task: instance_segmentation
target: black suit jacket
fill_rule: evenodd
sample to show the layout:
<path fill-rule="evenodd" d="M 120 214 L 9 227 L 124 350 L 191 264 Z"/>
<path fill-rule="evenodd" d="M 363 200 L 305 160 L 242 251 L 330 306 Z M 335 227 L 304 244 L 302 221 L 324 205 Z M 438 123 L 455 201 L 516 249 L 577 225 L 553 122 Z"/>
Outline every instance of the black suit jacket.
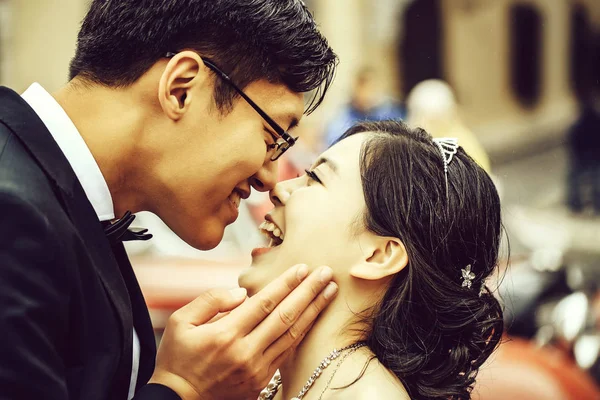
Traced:
<path fill-rule="evenodd" d="M 0 399 L 89 400 L 126 400 L 128 391 L 132 360 L 132 330 L 134 325 L 140 340 L 141 350 L 136 400 L 161 399 L 180 399 L 171 390 L 159 385 L 145 385 L 153 371 L 156 351 L 153 332 L 145 302 L 122 244 L 110 245 L 95 213 L 69 163 L 41 120 L 20 96 L 9 89 L 0 87 Z"/>

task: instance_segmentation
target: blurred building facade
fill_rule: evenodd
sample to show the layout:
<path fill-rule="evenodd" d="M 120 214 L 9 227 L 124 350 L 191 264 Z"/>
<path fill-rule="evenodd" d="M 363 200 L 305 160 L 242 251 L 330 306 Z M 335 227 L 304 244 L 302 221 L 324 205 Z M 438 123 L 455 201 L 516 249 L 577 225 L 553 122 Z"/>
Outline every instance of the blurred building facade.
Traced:
<path fill-rule="evenodd" d="M 8 86 L 21 93 L 33 82 L 38 81 L 50 91 L 56 90 L 67 81 L 69 61 L 74 53 L 78 28 L 90 2 L 86 0 L 0 0 L 0 23 L 2 23 L 0 45 L 0 63 L 3 67 L 0 71 L 0 84 Z"/>
<path fill-rule="evenodd" d="M 577 115 L 573 77 L 576 73 L 576 25 L 582 22 L 574 17 L 577 12 L 583 13 L 586 21 L 597 30 L 600 25 L 600 2 L 593 0 L 388 0 L 375 3 L 367 0 L 312 0 L 316 16 L 341 59 L 336 85 L 321 114 L 330 112 L 328 107 L 335 108 L 347 97 L 353 74 L 366 63 L 377 70 L 392 94 L 402 99 L 420 80 L 435 78 L 446 80 L 455 90 L 467 124 L 477 133 L 486 148 L 497 157 L 528 153 L 532 148 L 547 147 L 563 140 L 565 129 Z"/>
<path fill-rule="evenodd" d="M 434 78 L 443 79 L 452 86 L 462 107 L 463 118 L 493 156 L 503 156 L 563 140 L 564 130 L 576 117 L 577 109 L 573 91 L 572 75 L 574 10 L 580 7 L 592 25 L 600 25 L 600 2 L 593 0 L 377 0 L 306 0 L 307 5 L 312 9 L 322 29 L 341 59 L 336 81 L 325 104 L 308 122 L 321 128 L 327 115 L 347 101 L 355 75 L 364 66 L 375 69 L 392 97 L 402 99 L 419 80 Z M 74 51 L 77 30 L 90 0 L 0 0 L 0 83 L 22 92 L 32 81 L 37 81 L 52 91 L 67 81 L 69 59 Z"/>

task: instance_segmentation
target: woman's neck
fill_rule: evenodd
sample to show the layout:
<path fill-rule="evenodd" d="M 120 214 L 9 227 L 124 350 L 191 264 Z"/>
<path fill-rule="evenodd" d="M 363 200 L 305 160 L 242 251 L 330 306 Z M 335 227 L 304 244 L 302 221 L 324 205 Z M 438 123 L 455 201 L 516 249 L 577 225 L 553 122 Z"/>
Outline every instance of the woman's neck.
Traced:
<path fill-rule="evenodd" d="M 283 399 L 290 399 L 298 395 L 300 391 L 319 364 L 336 348 L 339 349 L 360 341 L 360 337 L 354 335 L 346 328 L 355 316 L 348 308 L 347 304 L 338 297 L 321 315 L 298 347 L 293 355 L 289 357 L 280 369 L 282 380 L 282 386 L 279 391 Z M 314 398 L 314 393 L 319 393 L 325 388 L 327 379 L 336 367 L 338 361 L 333 361 L 321 377 L 317 379 L 309 392 L 304 398 L 310 400 Z"/>

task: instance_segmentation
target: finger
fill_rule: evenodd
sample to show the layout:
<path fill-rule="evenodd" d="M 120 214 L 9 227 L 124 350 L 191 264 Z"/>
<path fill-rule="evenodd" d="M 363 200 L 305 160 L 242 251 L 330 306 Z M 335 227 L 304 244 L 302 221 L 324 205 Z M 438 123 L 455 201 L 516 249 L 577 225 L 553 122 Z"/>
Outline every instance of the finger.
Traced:
<path fill-rule="evenodd" d="M 294 352 L 296 348 L 302 341 L 315 322 L 316 318 L 323 309 L 327 306 L 328 302 L 324 297 L 325 289 L 324 291 L 305 311 L 298 320 L 285 334 L 278 338 L 272 345 L 267 348 L 263 355 L 266 361 L 273 360 L 277 360 L 288 351 Z M 337 284 L 331 282 L 325 290 L 332 290 L 330 287 Z M 335 298 L 336 293 L 332 294 Z M 277 361 L 273 361 L 275 364 Z"/>
<path fill-rule="evenodd" d="M 282 300 L 286 298 L 308 275 L 308 267 L 305 265 L 297 265 L 289 269 L 259 292 L 250 298 L 241 306 L 232 311 L 231 314 L 219 322 L 227 322 L 231 325 L 230 329 L 236 328 L 241 335 L 246 335 L 250 332 L 268 316 L 269 316 Z"/>
<path fill-rule="evenodd" d="M 269 360 L 273 356 L 277 357 L 270 363 L 269 371 L 273 371 L 273 374 L 284 363 L 286 359 L 294 354 L 298 346 L 306 336 L 314 324 L 314 322 L 309 325 L 307 329 L 303 331 L 291 346 L 287 348 L 283 348 L 281 345 L 279 351 L 274 345 L 266 351 L 264 355 L 265 360 Z M 275 344 L 279 345 L 278 343 Z"/>
<path fill-rule="evenodd" d="M 213 289 L 205 292 L 191 302 L 175 312 L 172 317 L 178 321 L 194 326 L 202 325 L 221 313 L 229 312 L 239 306 L 246 298 L 246 289 L 240 288 L 230 290 L 220 289 Z"/>
<path fill-rule="evenodd" d="M 291 345 L 290 348 L 294 353 L 296 349 L 305 337 L 310 330 L 314 325 L 315 324 L 315 320 L 313 320 L 308 326 Z M 301 322 L 300 320 L 302 317 L 298 321 Z"/>
<path fill-rule="evenodd" d="M 220 313 L 218 314 L 214 317 L 208 321 L 207 320 L 207 324 L 213 323 L 218 321 L 224 317 L 228 315 L 229 315 L 230 312 L 223 312 L 225 313 Z"/>
<path fill-rule="evenodd" d="M 330 282 L 333 273 L 329 267 L 324 267 L 314 272 L 292 293 L 256 328 L 247 336 L 251 343 L 256 343 L 259 348 L 267 348 L 282 336 L 289 337 L 285 341 L 289 347 L 329 303 L 334 298 L 338 288 L 334 282 Z"/>
<path fill-rule="evenodd" d="M 288 357 L 292 356 L 295 350 L 293 349 L 287 349 L 276 358 L 272 363 L 269 369 L 269 374 L 274 375 L 275 373 L 288 358 Z"/>
<path fill-rule="evenodd" d="M 268 369 L 268 371 L 269 383 L 277 371 L 286 360 L 289 357 L 295 352 L 291 349 L 288 349 L 283 353 L 275 360 L 271 363 Z"/>
<path fill-rule="evenodd" d="M 268 375 L 271 379 L 274 376 L 277 371 L 286 360 L 293 355 L 295 349 L 287 349 L 274 360 L 270 365 L 268 371 Z"/>
<path fill-rule="evenodd" d="M 206 324 L 214 323 L 229 315 L 231 312 L 231 310 L 227 310 L 229 311 L 221 312 L 219 313 L 207 322 Z M 242 304 L 249 299 L 248 298 L 247 296 L 241 304 Z M 237 307 L 239 307 L 239 305 L 233 308 L 234 309 Z"/>

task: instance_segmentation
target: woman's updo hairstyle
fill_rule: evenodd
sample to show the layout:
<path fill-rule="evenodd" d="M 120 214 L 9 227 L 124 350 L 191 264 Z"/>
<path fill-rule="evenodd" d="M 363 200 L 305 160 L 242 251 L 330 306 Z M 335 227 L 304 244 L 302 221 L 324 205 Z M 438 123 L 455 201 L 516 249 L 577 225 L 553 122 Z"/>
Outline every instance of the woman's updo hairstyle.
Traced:
<path fill-rule="evenodd" d="M 499 197 L 494 184 L 486 172 L 460 148 L 448 166 L 447 189 L 442 155 L 429 134 L 421 129 L 412 129 L 400 121 L 358 122 L 338 140 L 363 132 L 370 133 L 363 146 L 360 161 L 361 176 L 367 209 L 363 226 L 377 235 L 396 237 L 402 241 L 408 254 L 408 265 L 394 277 L 380 304 L 365 313 L 366 341 L 381 363 L 400 378 L 412 399 L 469 400 L 477 372 L 499 343 L 503 330 L 503 313 L 500 304 L 485 285 L 485 280 L 496 270 L 502 229 Z M 469 264 L 475 276 L 470 287 L 463 286 L 462 272 Z"/>

